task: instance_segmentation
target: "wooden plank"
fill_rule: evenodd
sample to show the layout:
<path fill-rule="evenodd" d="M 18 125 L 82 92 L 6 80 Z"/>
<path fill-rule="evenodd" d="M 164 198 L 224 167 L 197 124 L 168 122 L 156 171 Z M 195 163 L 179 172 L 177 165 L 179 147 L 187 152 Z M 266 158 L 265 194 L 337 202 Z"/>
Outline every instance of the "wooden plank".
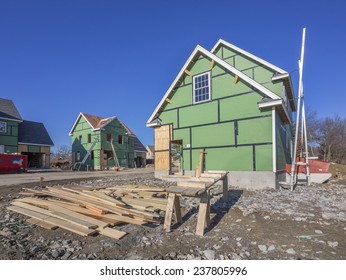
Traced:
<path fill-rule="evenodd" d="M 98 228 L 98 225 L 94 224 L 88 222 L 83 219 L 79 219 L 69 215 L 67 215 L 63 213 L 52 211 L 52 216 L 53 216 L 71 223 L 74 224 L 84 227 L 88 229 L 94 229 Z"/>
<path fill-rule="evenodd" d="M 123 206 L 124 204 L 120 201 L 110 197 L 101 193 L 100 193 L 97 195 L 95 195 L 93 191 L 88 191 L 86 190 L 80 191 L 69 188 L 67 188 L 63 187 L 62 189 L 67 191 L 75 193 L 93 200 L 104 203 L 112 205 L 116 205 Z M 100 197 L 103 195 L 103 198 Z"/>
<path fill-rule="evenodd" d="M 165 100 L 167 103 L 172 104 L 173 103 L 171 99 L 167 98 Z"/>
<path fill-rule="evenodd" d="M 206 184 L 203 182 L 177 182 L 177 186 L 181 187 L 185 187 L 200 188 L 205 188 Z"/>
<path fill-rule="evenodd" d="M 8 206 L 7 209 L 27 216 L 32 217 L 50 224 L 63 228 L 67 230 L 83 236 L 88 236 L 97 233 L 97 231 L 92 229 L 87 229 L 77 225 L 73 224 L 70 223 L 60 219 L 42 214 L 31 210 L 22 208 L 17 206 Z"/>
<path fill-rule="evenodd" d="M 210 69 L 213 69 L 215 62 L 214 60 L 211 60 L 210 65 Z"/>
<path fill-rule="evenodd" d="M 85 207 L 93 211 L 98 212 L 101 210 L 118 214 L 118 215 L 122 215 L 135 216 L 144 217 L 152 219 L 154 217 L 159 217 L 159 215 L 155 213 L 150 213 L 143 211 L 122 207 L 115 205 L 114 206 L 102 204 L 102 203 L 91 200 L 85 197 L 81 198 L 80 197 L 79 195 L 70 193 L 72 194 L 64 195 L 68 191 L 52 189 L 51 190 L 46 192 L 53 192 L 53 194 L 59 197 L 66 199 L 71 199 L 72 201 L 76 201 L 81 204 Z"/>
<path fill-rule="evenodd" d="M 104 228 L 108 226 L 108 224 L 99 220 L 95 219 L 90 217 L 73 211 L 62 207 L 57 205 L 50 205 L 49 208 L 49 210 L 53 211 L 55 213 L 60 213 L 65 214 L 71 217 L 73 217 L 80 220 L 83 220 L 88 223 L 96 225 L 100 228 Z"/>
<path fill-rule="evenodd" d="M 89 223 L 79 219 L 65 215 L 66 214 L 52 212 L 41 208 L 36 206 L 31 205 L 26 203 L 16 201 L 12 201 L 11 204 L 22 208 L 37 212 L 45 215 L 50 216 L 61 219 L 76 225 L 87 228 L 88 229 L 92 229 L 97 228 L 97 225 Z"/>
<path fill-rule="evenodd" d="M 53 224 L 48 223 L 43 221 L 41 221 L 35 218 L 30 218 L 26 220 L 27 223 L 42 227 L 43 228 L 51 230 L 54 230 L 58 228 L 58 226 Z"/>
<path fill-rule="evenodd" d="M 171 193 L 170 193 L 168 197 L 167 208 L 166 208 L 164 224 L 163 228 L 168 232 L 172 231 L 171 230 L 171 226 L 173 213 L 174 207 L 174 203 L 176 195 L 177 194 Z"/>
<path fill-rule="evenodd" d="M 175 220 L 177 223 L 181 223 L 183 222 L 182 219 L 180 203 L 180 199 L 179 196 L 175 195 L 173 208 L 175 219 Z"/>
<path fill-rule="evenodd" d="M 192 77 L 193 75 L 190 71 L 186 69 L 184 72 L 189 76 Z"/>
<path fill-rule="evenodd" d="M 203 173 L 202 172 L 201 177 L 208 178 L 213 178 L 218 179 L 222 177 L 222 174 L 205 173 Z"/>
<path fill-rule="evenodd" d="M 209 196 L 207 192 L 206 192 L 202 195 L 201 200 L 199 206 L 199 210 L 197 222 L 196 233 L 197 235 L 202 236 L 204 235 L 204 231 L 207 226 L 209 225 L 210 221 L 210 203 Z"/>
<path fill-rule="evenodd" d="M 109 212 L 102 209 L 100 209 L 96 207 L 86 204 L 85 203 L 85 208 L 86 208 L 98 214 L 105 214 Z"/>
<path fill-rule="evenodd" d="M 120 239 L 126 235 L 128 233 L 121 231 L 111 228 L 107 227 L 108 228 L 101 228 L 99 231 L 99 233 L 108 237 L 110 237 L 116 239 Z"/>

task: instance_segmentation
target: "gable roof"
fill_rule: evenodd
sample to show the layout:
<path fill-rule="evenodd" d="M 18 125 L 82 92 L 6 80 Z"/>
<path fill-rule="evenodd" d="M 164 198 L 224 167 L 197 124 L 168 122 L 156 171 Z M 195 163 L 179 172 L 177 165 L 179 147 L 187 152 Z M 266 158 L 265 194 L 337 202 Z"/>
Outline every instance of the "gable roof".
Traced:
<path fill-rule="evenodd" d="M 235 75 L 237 75 L 240 79 L 249 84 L 266 96 L 274 100 L 282 99 L 271 91 L 249 77 L 220 58 L 205 49 L 198 44 L 180 71 L 171 85 L 168 89 L 150 117 L 147 122 L 147 126 L 150 126 L 150 124 L 155 118 L 157 114 L 161 107 L 164 103 L 175 86 L 177 84 L 184 74 L 184 72 L 189 66 L 192 62 L 195 56 L 202 54 L 214 61 L 221 66 Z"/>
<path fill-rule="evenodd" d="M 115 116 L 107 118 L 101 117 L 102 116 L 97 116 L 81 112 L 78 116 L 71 130 L 70 131 L 69 135 L 72 136 L 72 133 L 80 118 L 83 116 L 89 124 L 93 130 L 100 130 L 102 129 L 112 121 L 116 119 L 119 121 L 119 122 L 124 128 L 128 136 L 134 137 L 134 150 L 136 151 L 145 152 L 146 150 L 144 146 L 140 141 L 135 134 L 128 126 Z"/>
<path fill-rule="evenodd" d="M 0 98 L 0 119 L 4 119 L 11 120 L 19 122 L 23 121 L 22 120 L 22 118 L 12 100 L 11 100 Z"/>
<path fill-rule="evenodd" d="M 21 144 L 28 144 L 46 146 L 54 146 L 54 144 L 47 131 L 43 123 L 36 122 L 24 120 L 18 126 L 18 143 Z"/>
<path fill-rule="evenodd" d="M 147 145 L 146 148 L 147 151 L 153 153 L 154 153 L 154 145 Z"/>
<path fill-rule="evenodd" d="M 276 73 L 272 78 L 272 82 L 280 80 L 283 80 L 284 82 L 285 87 L 290 89 L 288 92 L 289 96 L 288 97 L 291 106 L 294 111 L 296 108 L 296 104 L 293 91 L 293 88 L 290 76 L 288 72 L 274 65 L 263 59 L 232 44 L 222 39 L 219 39 L 217 43 L 214 46 L 211 51 L 213 53 L 221 46 L 223 45 L 259 63 L 275 71 L 276 71 Z"/>
<path fill-rule="evenodd" d="M 72 133 L 75 127 L 82 116 L 83 116 L 93 130 L 99 130 L 106 126 L 108 124 L 113 120 L 117 118 L 115 116 L 107 118 L 102 117 L 89 114 L 81 112 L 78 116 L 71 130 L 70 129 L 69 135 L 72 135 Z"/>

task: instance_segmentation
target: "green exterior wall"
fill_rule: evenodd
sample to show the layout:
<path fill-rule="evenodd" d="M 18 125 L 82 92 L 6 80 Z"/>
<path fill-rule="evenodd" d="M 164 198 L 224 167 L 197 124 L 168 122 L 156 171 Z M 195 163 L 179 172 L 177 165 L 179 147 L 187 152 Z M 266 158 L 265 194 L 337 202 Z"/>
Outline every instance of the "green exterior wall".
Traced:
<path fill-rule="evenodd" d="M 0 133 L 0 145 L 4 145 L 5 151 L 5 152 L 12 153 L 17 153 L 18 151 L 18 122 L 2 119 L 0 117 L 0 121 L 8 123 L 7 124 L 7 129 L 6 133 Z"/>
<path fill-rule="evenodd" d="M 133 167 L 134 159 L 134 138 L 126 135 L 126 130 L 117 119 L 113 120 L 101 130 L 94 131 L 84 117 L 82 115 L 74 128 L 72 135 L 72 146 L 73 162 L 82 161 L 84 157 L 90 149 L 95 139 L 99 139 L 93 148 L 94 154 L 94 159 L 90 154 L 84 165 L 92 169 L 101 169 L 116 166 L 113 158 L 105 157 L 104 151 L 112 151 L 111 143 L 107 141 L 107 134 L 111 134 L 112 136 L 114 146 L 120 166 L 125 167 Z M 118 138 L 121 134 L 123 138 L 123 144 L 118 144 Z M 77 160 L 76 156 L 79 151 L 80 155 L 80 160 Z M 88 134 L 91 134 L 91 140 L 88 144 Z M 79 137 L 82 136 L 82 141 L 80 144 Z"/>
<path fill-rule="evenodd" d="M 211 100 L 203 103 L 193 104 L 192 78 L 186 75 L 180 84 L 176 86 L 168 98 L 173 102 L 166 104 L 159 114 L 162 124 L 173 124 L 173 140 L 183 140 L 183 170 L 194 170 L 199 160 L 199 152 L 202 147 L 206 150 L 206 159 L 205 166 L 207 170 L 259 171 L 272 171 L 272 114 L 271 109 L 260 110 L 257 103 L 262 100 L 263 95 L 255 91 L 251 86 L 239 79 L 237 83 L 233 83 L 234 75 L 217 65 L 210 70 L 210 59 L 202 56 L 196 58 L 192 67 L 188 69 L 194 76 L 205 72 L 211 71 Z M 245 67 L 254 65 L 239 58 L 239 62 Z M 266 69 L 261 77 L 265 81 Z"/>

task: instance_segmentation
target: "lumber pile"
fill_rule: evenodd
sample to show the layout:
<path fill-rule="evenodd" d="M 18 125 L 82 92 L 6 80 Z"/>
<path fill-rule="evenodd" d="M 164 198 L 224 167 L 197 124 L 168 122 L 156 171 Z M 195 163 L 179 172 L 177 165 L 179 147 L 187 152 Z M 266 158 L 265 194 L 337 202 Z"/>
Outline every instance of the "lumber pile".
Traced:
<path fill-rule="evenodd" d="M 120 239 L 128 233 L 114 228 L 114 226 L 125 223 L 136 225 L 144 225 L 148 223 L 157 223 L 160 217 L 159 212 L 166 209 L 167 202 L 165 189 L 143 186 L 122 186 L 100 189 L 95 189 L 85 186 L 69 185 L 67 186 L 61 186 L 47 187 L 41 190 L 29 189 L 25 189 L 21 194 L 27 196 L 12 201 L 8 209 L 12 211 L 31 217 L 26 222 L 48 229 L 55 229 L 59 227 L 83 236 L 87 236 L 99 234 L 113 238 Z"/>

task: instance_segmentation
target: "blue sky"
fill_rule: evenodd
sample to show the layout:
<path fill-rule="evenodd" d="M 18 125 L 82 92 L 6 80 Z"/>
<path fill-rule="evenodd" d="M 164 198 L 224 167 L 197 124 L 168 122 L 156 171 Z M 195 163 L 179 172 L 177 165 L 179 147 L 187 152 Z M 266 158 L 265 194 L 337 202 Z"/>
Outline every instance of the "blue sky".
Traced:
<path fill-rule="evenodd" d="M 315 1 L 229 1 L 176 1 L 56 0 L 0 0 L 0 97 L 13 100 L 24 119 L 44 122 L 56 146 L 71 144 L 68 133 L 80 111 L 106 117 L 117 116 L 135 132 L 144 145 L 153 144 L 153 131 L 144 125 L 147 120 L 194 48 L 198 44 L 210 50 L 220 37 L 292 73 L 295 90 L 298 85 L 297 62 L 300 56 L 302 29 L 307 27 L 304 73 L 304 87 L 307 107 L 322 117 L 339 115 L 346 118 L 346 92 L 344 88 L 346 56 L 346 1 Z"/>

